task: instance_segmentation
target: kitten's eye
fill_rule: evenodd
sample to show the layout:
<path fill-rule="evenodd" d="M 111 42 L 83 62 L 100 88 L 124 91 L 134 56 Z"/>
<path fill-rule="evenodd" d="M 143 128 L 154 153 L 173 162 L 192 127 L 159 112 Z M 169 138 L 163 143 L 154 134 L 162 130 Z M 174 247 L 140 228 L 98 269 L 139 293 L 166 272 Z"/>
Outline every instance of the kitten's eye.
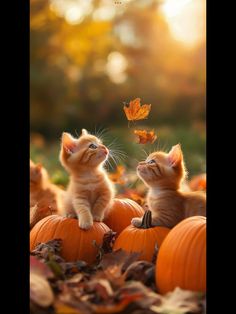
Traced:
<path fill-rule="evenodd" d="M 94 149 L 96 149 L 98 146 L 94 144 L 90 144 L 89 147 L 89 148 Z"/>
<path fill-rule="evenodd" d="M 156 163 L 155 160 L 151 159 L 153 160 L 150 160 L 146 163 L 151 164 L 155 164 Z"/>

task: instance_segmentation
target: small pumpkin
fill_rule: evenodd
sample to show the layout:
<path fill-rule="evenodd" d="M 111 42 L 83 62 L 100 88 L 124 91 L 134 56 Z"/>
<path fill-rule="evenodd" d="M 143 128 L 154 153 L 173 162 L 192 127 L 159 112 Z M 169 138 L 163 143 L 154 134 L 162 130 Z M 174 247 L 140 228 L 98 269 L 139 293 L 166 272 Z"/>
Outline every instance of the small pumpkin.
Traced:
<path fill-rule="evenodd" d="M 158 290 L 161 294 L 164 294 L 175 289 L 177 286 L 183 289 L 204 292 L 206 291 L 206 217 L 200 216 L 193 216 L 195 217 L 190 217 L 182 221 L 171 230 L 165 239 L 161 247 L 157 257 L 156 270 L 156 282 Z"/>
<path fill-rule="evenodd" d="M 41 220 L 34 226 L 30 232 L 30 252 L 35 248 L 37 244 L 58 238 L 62 239 L 62 248 L 61 255 L 66 261 L 70 262 L 78 260 L 83 260 L 90 264 L 94 262 L 96 258 L 97 253 L 97 249 L 93 243 L 94 239 L 98 245 L 102 245 L 104 234 L 110 230 L 108 226 L 103 223 L 99 222 L 94 222 L 92 227 L 88 230 L 82 230 L 78 225 L 78 220 L 73 218 L 69 218 L 56 215 L 51 215 L 46 217 Z"/>
<path fill-rule="evenodd" d="M 151 262 L 154 254 L 156 245 L 160 247 L 164 239 L 168 233 L 170 229 L 163 227 L 152 227 L 151 224 L 152 219 L 151 215 L 151 211 L 146 210 L 143 217 L 141 226 L 138 228 L 132 225 L 130 225 L 122 231 L 115 241 L 114 245 L 113 250 L 123 249 L 124 251 L 131 252 L 137 252 L 141 253 L 139 260 L 145 260 Z"/>
<path fill-rule="evenodd" d="M 131 222 L 132 218 L 137 217 L 142 217 L 144 213 L 144 209 L 137 203 L 134 201 L 127 198 L 121 199 L 117 198 L 115 199 L 114 199 L 112 207 L 105 213 L 104 222 L 109 227 L 118 234 L 128 226 L 132 223 Z"/>

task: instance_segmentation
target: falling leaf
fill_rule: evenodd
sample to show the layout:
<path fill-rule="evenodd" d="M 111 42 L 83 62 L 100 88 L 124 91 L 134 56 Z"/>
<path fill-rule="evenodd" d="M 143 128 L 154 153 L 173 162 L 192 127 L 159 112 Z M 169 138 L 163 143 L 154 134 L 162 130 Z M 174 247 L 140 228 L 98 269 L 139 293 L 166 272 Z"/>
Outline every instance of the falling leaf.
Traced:
<path fill-rule="evenodd" d="M 127 179 L 125 177 L 125 167 L 121 165 L 118 165 L 116 169 L 116 172 L 112 173 L 109 174 L 109 176 L 110 180 L 117 184 L 121 184 L 122 185 L 126 183 Z"/>
<path fill-rule="evenodd" d="M 141 120 L 147 118 L 151 109 L 151 104 L 147 104 L 141 105 L 140 102 L 140 98 L 133 99 L 135 100 L 130 101 L 128 105 L 126 103 L 123 108 L 127 118 L 130 121 Z"/>
<path fill-rule="evenodd" d="M 139 138 L 139 142 L 137 143 L 141 144 L 145 144 L 149 142 L 152 144 L 154 143 L 154 142 L 157 138 L 157 137 L 154 132 L 154 130 L 147 132 L 149 131 L 143 130 L 134 130 L 134 134 L 138 136 Z"/>

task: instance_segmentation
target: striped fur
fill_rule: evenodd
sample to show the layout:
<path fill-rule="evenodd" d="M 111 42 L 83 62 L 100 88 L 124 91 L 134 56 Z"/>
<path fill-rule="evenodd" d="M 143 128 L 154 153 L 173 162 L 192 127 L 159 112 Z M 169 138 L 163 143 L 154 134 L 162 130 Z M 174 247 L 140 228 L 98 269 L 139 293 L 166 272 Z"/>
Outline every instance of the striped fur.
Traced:
<path fill-rule="evenodd" d="M 94 221 L 102 221 L 104 217 L 104 213 L 111 205 L 114 194 L 114 190 L 113 185 L 109 179 L 103 165 L 107 158 L 109 153 L 108 149 L 102 143 L 96 136 L 88 134 L 88 133 L 84 128 L 81 135 L 77 140 L 67 133 L 63 133 L 62 138 L 60 156 L 60 160 L 65 169 L 70 173 L 70 181 L 66 193 L 64 206 L 66 214 L 80 218 L 79 219 L 79 227 L 83 229 L 89 229 L 92 225 Z"/>
<path fill-rule="evenodd" d="M 30 225 L 31 227 L 41 219 L 50 214 L 62 214 L 63 199 L 66 192 L 54 184 L 50 182 L 48 174 L 45 168 L 40 164 L 34 164 L 30 159 Z"/>
<path fill-rule="evenodd" d="M 185 192 L 181 191 L 181 185 L 186 176 L 186 171 L 183 159 L 182 151 L 179 144 L 174 146 L 168 154 L 163 152 L 155 152 L 149 155 L 145 162 L 140 162 L 137 168 L 137 173 L 149 189 L 147 197 L 147 203 L 149 208 L 152 212 L 152 224 L 157 227 L 158 225 L 172 228 L 182 220 L 188 217 L 198 215 L 206 216 L 206 196 L 204 192 Z M 134 218 L 131 223 L 136 226 L 141 226 L 141 218 Z"/>

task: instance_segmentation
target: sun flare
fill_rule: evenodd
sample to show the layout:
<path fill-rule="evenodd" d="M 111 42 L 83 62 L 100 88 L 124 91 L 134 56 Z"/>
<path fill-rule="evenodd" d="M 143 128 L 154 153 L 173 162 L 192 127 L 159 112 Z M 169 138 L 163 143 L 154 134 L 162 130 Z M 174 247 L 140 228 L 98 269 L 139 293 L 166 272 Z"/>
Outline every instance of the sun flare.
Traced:
<path fill-rule="evenodd" d="M 161 9 L 167 20 L 173 35 L 176 39 L 185 43 L 189 45 L 193 45 L 201 41 L 205 36 L 205 28 L 206 0 L 165 0 L 161 8 Z"/>

